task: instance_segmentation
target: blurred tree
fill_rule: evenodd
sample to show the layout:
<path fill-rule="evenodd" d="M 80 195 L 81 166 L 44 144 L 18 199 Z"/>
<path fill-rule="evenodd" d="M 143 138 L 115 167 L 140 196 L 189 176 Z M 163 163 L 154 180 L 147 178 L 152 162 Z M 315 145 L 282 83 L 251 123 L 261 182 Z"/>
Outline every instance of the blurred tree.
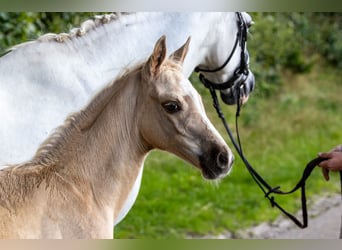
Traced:
<path fill-rule="evenodd" d="M 81 22 L 95 15 L 95 13 L 82 13 L 64 12 L 66 13 L 58 12 L 57 13 L 51 12 L 0 12 L 0 51 L 3 51 L 16 44 L 35 39 L 41 35 L 47 33 L 55 33 L 68 32 L 73 27 L 79 26 Z"/>
<path fill-rule="evenodd" d="M 322 59 L 336 67 L 342 67 L 342 13 L 304 13 L 292 12 L 290 13 L 250 13 L 256 25 L 252 26 L 248 46 L 251 56 L 251 66 L 257 80 L 259 94 L 260 93 L 267 96 L 273 92 L 281 82 L 280 72 L 285 69 L 292 71 L 294 73 L 304 73 L 310 71 L 313 65 Z"/>

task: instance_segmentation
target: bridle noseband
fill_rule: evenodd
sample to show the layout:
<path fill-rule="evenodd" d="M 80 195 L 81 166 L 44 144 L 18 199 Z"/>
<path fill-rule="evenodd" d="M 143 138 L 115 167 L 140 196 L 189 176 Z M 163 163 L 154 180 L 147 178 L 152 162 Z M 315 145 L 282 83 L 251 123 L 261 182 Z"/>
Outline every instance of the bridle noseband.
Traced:
<path fill-rule="evenodd" d="M 215 83 L 206 78 L 202 73 L 199 74 L 199 77 L 202 83 L 208 88 L 212 88 L 218 90 L 225 90 L 233 87 L 235 83 L 239 84 L 240 86 L 243 85 L 248 77 L 249 72 L 249 68 L 247 60 L 246 47 L 248 26 L 242 16 L 241 12 L 236 12 L 237 18 L 237 22 L 238 30 L 233 48 L 231 52 L 225 62 L 221 66 L 214 69 L 208 69 L 197 67 L 195 68 L 195 72 L 213 73 L 217 72 L 221 70 L 226 67 L 235 53 L 236 50 L 239 44 L 241 49 L 240 58 L 240 65 L 235 71 L 232 77 L 225 82 L 219 83 Z"/>

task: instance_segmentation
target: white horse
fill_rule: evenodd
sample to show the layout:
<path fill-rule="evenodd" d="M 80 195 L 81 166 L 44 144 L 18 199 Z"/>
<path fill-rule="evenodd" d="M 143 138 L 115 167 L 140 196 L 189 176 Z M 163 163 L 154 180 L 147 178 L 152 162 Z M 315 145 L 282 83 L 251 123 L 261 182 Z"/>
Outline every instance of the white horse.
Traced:
<path fill-rule="evenodd" d="M 222 178 L 228 174 L 233 162 L 232 152 L 206 116 L 200 96 L 182 73 L 182 64 L 187 52 L 189 40 L 169 58 L 166 57 L 166 48 L 165 37 L 161 37 L 156 44 L 152 54 L 146 62 L 132 69 L 98 93 L 88 105 L 80 111 L 69 116 L 63 125 L 42 144 L 33 158 L 29 161 L 0 170 L 0 238 L 113 238 L 113 222 L 118 217 L 148 153 L 155 148 L 165 150 L 178 156 L 200 169 L 204 177 L 208 179 Z"/>
<path fill-rule="evenodd" d="M 187 37 L 191 36 L 192 40 L 188 55 L 184 63 L 183 70 L 187 78 L 198 65 L 202 69 L 214 69 L 221 66 L 231 54 L 230 62 L 216 72 L 203 72 L 204 76 L 211 81 L 220 83 L 232 78 L 241 61 L 241 52 L 244 52 L 248 64 L 248 53 L 244 45 L 235 46 L 240 29 L 239 24 L 239 16 L 235 13 L 139 13 L 124 15 L 111 14 L 84 22 L 79 29 L 74 29 L 68 34 L 47 34 L 34 41 L 21 44 L 12 48 L 10 52 L 0 58 L 0 113 L 4 122 L 0 122 L 0 165 L 8 164 L 26 160 L 32 155 L 43 139 L 51 133 L 53 128 L 60 124 L 68 113 L 78 110 L 87 103 L 91 96 L 117 75 L 124 68 L 145 60 L 152 48 L 154 41 L 164 34 L 170 38 L 169 43 L 170 50 L 175 50 Z M 139 190 L 142 173 L 142 169 L 120 216 L 116 219 L 116 224 L 125 216 L 135 200 Z M 247 97 L 254 87 L 254 79 L 251 72 L 245 82 L 243 94 Z M 231 88 L 221 91 L 222 98 L 228 103 L 234 103 Z M 248 26 L 252 21 L 248 14 L 242 13 L 243 22 Z"/>

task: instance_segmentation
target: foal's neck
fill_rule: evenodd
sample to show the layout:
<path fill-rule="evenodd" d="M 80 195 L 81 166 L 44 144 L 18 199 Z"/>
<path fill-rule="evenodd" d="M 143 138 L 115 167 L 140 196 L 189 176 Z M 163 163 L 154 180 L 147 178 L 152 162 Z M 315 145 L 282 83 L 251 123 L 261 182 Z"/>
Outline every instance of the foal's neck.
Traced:
<path fill-rule="evenodd" d="M 138 100 L 141 98 L 140 85 L 137 81 L 140 81 L 140 71 L 123 78 L 117 83 L 111 85 L 100 93 L 93 101 L 94 105 L 89 105 L 87 110 L 84 111 L 89 120 L 81 127 L 83 140 L 83 148 L 86 154 L 84 156 L 89 161 L 94 157 L 104 159 L 107 161 L 112 160 L 116 163 L 125 163 L 135 161 L 147 152 L 147 150 L 140 137 L 137 121 L 137 109 L 140 105 Z M 97 159 L 95 164 L 99 164 L 99 159 Z"/>
<path fill-rule="evenodd" d="M 78 130 L 65 147 L 64 159 L 59 159 L 59 164 L 63 166 L 58 172 L 68 180 L 81 180 L 80 182 L 87 186 L 85 190 L 90 188 L 96 201 L 104 204 L 101 205 L 110 206 L 114 205 L 114 214 L 118 212 L 126 199 L 138 175 L 139 171 L 142 166 L 148 150 L 140 136 L 138 128 L 136 115 L 140 102 L 141 95 L 140 90 L 140 72 L 138 71 L 128 75 L 117 82 L 107 87 L 99 93 L 87 107 L 75 115 L 75 126 Z"/>
<path fill-rule="evenodd" d="M 122 181 L 129 185 L 129 182 L 134 182 L 148 150 L 147 150 L 140 137 L 137 122 L 137 108 L 140 106 L 139 101 L 141 94 L 139 90 L 140 71 L 130 74 L 101 92 L 107 92 L 110 97 L 101 111 L 101 102 L 108 98 L 107 93 L 100 93 L 93 102 L 99 97 L 101 99 L 101 95 L 104 94 L 104 99 L 100 101 L 100 107 L 90 108 L 84 112 L 90 117 L 94 115 L 95 119 L 90 127 L 86 127 L 82 132 L 82 151 L 78 157 L 82 157 L 95 178 L 94 181 L 102 182 L 106 179 L 110 182 L 106 185 L 115 184 L 123 184 Z"/>

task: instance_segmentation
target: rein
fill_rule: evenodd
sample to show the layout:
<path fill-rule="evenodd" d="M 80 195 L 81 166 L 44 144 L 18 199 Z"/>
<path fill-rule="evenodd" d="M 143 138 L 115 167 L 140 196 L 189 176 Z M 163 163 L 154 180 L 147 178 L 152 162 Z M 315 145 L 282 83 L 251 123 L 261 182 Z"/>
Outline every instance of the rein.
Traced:
<path fill-rule="evenodd" d="M 270 201 L 272 207 L 277 207 L 281 211 L 295 223 L 298 227 L 302 228 L 306 228 L 308 224 L 308 217 L 306 201 L 306 194 L 305 187 L 306 181 L 315 167 L 316 166 L 325 159 L 320 157 L 318 157 L 308 162 L 304 170 L 302 177 L 297 184 L 292 190 L 285 192 L 280 190 L 280 186 L 273 187 L 266 182 L 257 172 L 248 161 L 245 156 L 243 152 L 240 140 L 239 132 L 238 127 L 238 119 L 241 107 L 241 103 L 237 104 L 236 121 L 236 129 L 237 139 L 236 141 L 229 127 L 222 111 L 214 88 L 209 88 L 211 94 L 213 99 L 213 105 L 227 132 L 234 146 L 240 157 L 253 179 L 263 192 L 266 199 Z M 275 194 L 284 195 L 293 193 L 299 189 L 301 189 L 302 219 L 303 223 L 292 214 L 288 212 L 280 205 L 276 202 L 274 196 L 271 196 L 271 194 Z M 342 180 L 342 173 L 341 178 Z"/>
<path fill-rule="evenodd" d="M 210 92 L 213 100 L 213 105 L 227 132 L 236 150 L 251 176 L 264 194 L 264 197 L 270 201 L 272 207 L 276 207 L 299 227 L 303 229 L 308 226 L 308 217 L 306 199 L 306 193 L 305 186 L 306 182 L 314 168 L 320 163 L 327 159 L 320 157 L 318 157 L 308 162 L 299 181 L 293 189 L 287 192 L 280 190 L 280 186 L 273 187 L 266 182 L 257 172 L 248 161 L 243 152 L 241 144 L 238 126 L 238 118 L 240 114 L 241 107 L 240 94 L 241 89 L 244 85 L 248 75 L 248 64 L 246 61 L 245 46 L 247 39 L 247 25 L 244 20 L 241 13 L 237 12 L 237 17 L 238 31 L 235 43 L 231 52 L 226 61 L 220 67 L 213 69 L 202 69 L 198 67 L 194 68 L 196 72 L 206 72 L 213 73 L 221 70 L 228 64 L 236 50 L 238 43 L 241 48 L 240 61 L 240 65 L 235 71 L 233 77 L 224 83 L 214 83 L 205 78 L 203 74 L 199 74 L 199 79 Z M 236 88 L 238 100 L 237 103 L 236 117 L 235 125 L 236 129 L 237 141 L 231 131 L 225 118 L 221 108 L 216 94 L 216 90 L 222 90 L 233 87 L 235 83 L 240 85 Z M 296 192 L 299 188 L 301 191 L 302 221 L 301 221 L 292 214 L 288 212 L 280 205 L 276 202 L 274 196 L 271 194 L 286 195 Z M 341 200 L 342 198 L 342 171 L 340 172 L 341 190 Z M 342 222 L 341 220 L 340 239 L 342 239 Z"/>
<path fill-rule="evenodd" d="M 219 101 L 217 97 L 215 89 L 209 86 L 209 88 L 213 101 L 213 105 L 216 110 L 218 115 L 222 122 L 234 146 L 240 157 L 253 179 L 257 184 L 263 192 L 266 199 L 270 201 L 272 207 L 276 207 L 295 223 L 299 227 L 303 229 L 308 226 L 308 217 L 306 201 L 306 193 L 305 186 L 306 182 L 314 168 L 321 162 L 327 159 L 320 157 L 315 158 L 309 162 L 307 164 L 304 170 L 301 178 L 297 184 L 292 190 L 285 192 L 280 190 L 280 186 L 273 187 L 268 184 L 257 172 L 248 161 L 245 156 L 243 152 L 240 140 L 239 132 L 238 127 L 238 118 L 240 114 L 241 106 L 241 102 L 238 102 L 237 106 L 236 117 L 236 126 L 237 142 L 235 139 L 228 125 L 220 106 Z M 276 202 L 274 196 L 271 196 L 272 192 L 274 194 L 285 195 L 293 193 L 299 189 L 301 189 L 302 222 L 298 219 L 292 214 L 288 212 L 280 205 Z M 341 200 L 342 198 L 342 171 L 340 171 L 341 193 Z M 339 238 L 342 239 L 342 220 L 341 222 L 340 233 Z"/>

